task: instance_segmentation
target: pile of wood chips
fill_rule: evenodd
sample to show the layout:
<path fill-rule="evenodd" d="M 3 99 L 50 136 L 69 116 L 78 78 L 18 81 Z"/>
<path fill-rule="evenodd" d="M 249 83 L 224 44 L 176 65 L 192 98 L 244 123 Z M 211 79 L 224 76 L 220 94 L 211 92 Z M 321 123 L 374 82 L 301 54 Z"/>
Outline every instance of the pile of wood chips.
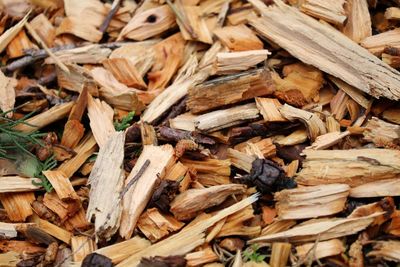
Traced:
<path fill-rule="evenodd" d="M 400 0 L 146 0 L 142 1 L 124 0 L 1 0 L 0 5 L 0 110 L 0 266 L 210 266 L 386 266 L 400 260 L 400 103 L 400 39 Z"/>

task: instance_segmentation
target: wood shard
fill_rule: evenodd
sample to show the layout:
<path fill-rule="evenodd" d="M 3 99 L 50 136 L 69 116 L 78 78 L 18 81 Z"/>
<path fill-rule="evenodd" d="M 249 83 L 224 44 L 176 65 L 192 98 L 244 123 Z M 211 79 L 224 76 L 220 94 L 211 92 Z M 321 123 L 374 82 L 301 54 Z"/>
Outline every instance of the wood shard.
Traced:
<path fill-rule="evenodd" d="M 287 104 L 285 104 L 280 108 L 280 112 L 282 116 L 291 121 L 295 120 L 293 119 L 298 119 L 306 125 L 308 130 L 308 134 L 311 140 L 314 141 L 319 135 L 324 134 L 326 133 L 326 129 L 324 124 L 320 118 L 314 113 L 299 109 L 291 106 Z"/>
<path fill-rule="evenodd" d="M 393 240 L 390 240 L 386 241 L 378 241 L 374 244 L 373 249 L 373 250 L 368 253 L 367 252 L 367 257 L 371 257 L 379 259 L 384 259 L 389 261 L 400 262 L 400 254 L 399 256 L 400 242 L 398 241 Z"/>
<path fill-rule="evenodd" d="M 150 163 L 141 176 L 137 178 L 133 185 L 126 193 L 123 197 L 123 207 L 120 230 L 119 231 L 121 236 L 128 239 L 132 234 L 141 213 L 142 213 L 151 197 L 156 183 L 158 179 L 163 177 L 166 167 L 172 165 L 174 161 L 174 148 L 170 145 L 157 146 L 149 145 L 145 145 L 143 150 L 135 166 L 125 181 L 125 186 L 136 176 L 143 165 L 149 159 Z"/>
<path fill-rule="evenodd" d="M 96 27 L 87 23 L 81 23 L 81 19 L 74 17 L 68 17 L 64 18 L 59 26 L 56 30 L 56 35 L 58 36 L 62 34 L 72 34 L 78 37 L 91 42 L 96 43 L 100 41 L 103 35 Z"/>
<path fill-rule="evenodd" d="M 96 248 L 96 246 L 94 242 L 90 237 L 84 236 L 73 236 L 71 239 L 71 245 L 73 260 L 76 262 L 80 262 L 88 255 L 93 252 Z"/>
<path fill-rule="evenodd" d="M 171 9 L 167 5 L 163 5 L 136 14 L 122 30 L 119 35 L 119 39 L 126 38 L 140 41 L 152 37 L 165 31 L 171 28 L 176 24 L 175 17 Z"/>
<path fill-rule="evenodd" d="M 17 23 L 17 24 L 10 28 L 0 36 L 0 53 L 4 51 L 4 50 L 14 38 L 23 28 L 29 17 L 30 13 L 29 11 L 24 17 L 24 18 Z"/>
<path fill-rule="evenodd" d="M 123 188 L 124 180 L 125 176 L 123 168 L 124 148 L 125 135 L 124 132 L 116 132 L 110 136 L 107 142 L 100 149 L 96 161 L 90 174 L 88 182 L 91 186 L 89 196 L 89 203 L 86 216 L 89 221 L 94 217 L 96 235 L 107 240 L 118 230 L 122 209 L 120 194 Z M 107 195 L 107 199 L 103 197 Z"/>
<path fill-rule="evenodd" d="M 189 253 L 184 257 L 187 261 L 187 266 L 197 266 L 212 262 L 218 260 L 218 257 L 210 246 L 207 246 L 206 248 L 195 252 Z"/>
<path fill-rule="evenodd" d="M 326 21 L 332 23 L 336 25 L 342 25 L 347 18 L 343 6 L 346 1 L 344 0 L 329 0 L 325 1 L 313 0 L 307 0 L 301 4 L 300 9 L 303 12 L 309 15 Z"/>
<path fill-rule="evenodd" d="M 283 71 L 284 79 L 280 78 L 277 73 L 272 73 L 272 77 L 274 81 L 276 88 L 275 94 L 277 98 L 281 99 L 289 104 L 297 106 L 303 106 L 308 103 L 312 102 L 312 99 L 316 97 L 319 91 L 322 87 L 324 82 L 322 72 L 315 68 L 311 66 L 306 65 L 302 63 L 297 63 L 293 64 L 284 66 Z"/>
<path fill-rule="evenodd" d="M 313 241 L 317 240 L 322 241 L 354 234 L 368 227 L 374 220 L 374 218 L 380 215 L 379 212 L 371 215 L 357 218 L 331 218 L 328 220 L 324 219 L 308 221 L 308 222 L 288 230 L 273 234 L 269 234 L 250 240 L 250 243 L 260 243 L 275 241 L 287 241 L 294 243 Z"/>
<path fill-rule="evenodd" d="M 287 121 L 281 114 L 278 109 L 282 106 L 278 100 L 274 98 L 263 98 L 257 97 L 255 98 L 257 107 L 266 122 L 282 122 Z"/>
<path fill-rule="evenodd" d="M 371 18 L 369 13 L 367 0 L 347 0 L 344 6 L 346 12 L 347 20 L 342 30 L 344 34 L 355 42 L 359 43 L 366 38 L 372 35 Z"/>
<path fill-rule="evenodd" d="M 0 193 L 22 192 L 30 191 L 34 191 L 40 189 L 40 187 L 33 184 L 33 182 L 38 183 L 40 182 L 40 179 L 36 178 L 28 178 L 17 176 L 3 176 L 5 177 L 0 177 Z"/>
<path fill-rule="evenodd" d="M 226 109 L 211 112 L 198 116 L 195 120 L 195 125 L 198 130 L 205 132 L 211 132 L 226 128 L 232 126 L 240 124 L 247 120 L 259 118 L 259 111 L 256 107 L 255 103 L 251 103 L 249 104 L 241 105 Z"/>
<path fill-rule="evenodd" d="M 88 95 L 88 114 L 90 121 L 90 126 L 95 139 L 100 148 L 104 147 L 108 140 L 108 138 L 116 132 L 113 123 L 114 110 L 105 102 L 98 99 L 94 99 L 91 95 Z"/>
<path fill-rule="evenodd" d="M 306 63 L 314 66 L 327 73 L 339 78 L 358 89 L 371 95 L 378 98 L 382 96 L 395 100 L 399 99 L 400 75 L 397 71 L 381 61 L 377 58 L 357 45 L 342 34 L 328 26 L 311 19 L 306 15 L 287 5 L 280 1 L 275 1 L 278 5 L 267 7 L 259 0 L 249 0 L 263 15 L 263 17 L 250 20 L 250 25 L 254 27 L 260 34 L 276 43 L 293 55 Z M 302 42 L 301 46 L 297 45 Z"/>
<path fill-rule="evenodd" d="M 365 129 L 363 133 L 365 141 L 372 142 L 378 147 L 391 148 L 397 148 L 399 144 L 400 138 L 400 126 L 395 124 L 388 123 L 373 116 L 367 123 Z"/>
<path fill-rule="evenodd" d="M 228 26 L 214 30 L 214 34 L 218 37 L 222 44 L 227 47 L 231 51 L 237 51 L 258 50 L 263 49 L 263 45 L 261 41 L 255 34 L 255 33 L 243 24 L 235 26 Z"/>
<path fill-rule="evenodd" d="M 71 182 L 68 178 L 61 170 L 53 171 L 47 170 L 49 171 L 43 171 L 43 173 L 50 182 L 51 183 L 59 198 L 64 201 L 76 201 L 80 202 L 79 197 L 72 186 Z"/>
<path fill-rule="evenodd" d="M 14 129 L 23 132 L 30 133 L 42 128 L 50 124 L 63 118 L 67 117 L 73 106 L 75 102 L 69 102 L 54 106 L 48 110 L 30 118 L 26 120 L 26 123 L 17 125 Z"/>
<path fill-rule="evenodd" d="M 381 55 L 385 48 L 385 47 L 389 47 L 400 48 L 399 40 L 400 36 L 400 28 L 396 28 L 396 29 L 388 31 L 365 38 L 361 43 L 362 46 L 367 49 L 372 53 L 377 55 Z"/>
<path fill-rule="evenodd" d="M 171 204 L 171 211 L 178 220 L 185 220 L 193 218 L 197 215 L 202 211 L 210 207 L 217 205 L 221 203 L 229 196 L 233 194 L 237 194 L 244 193 L 246 188 L 244 185 L 234 184 L 225 185 L 213 186 L 208 188 L 202 189 L 190 189 L 180 194 L 175 198 Z"/>
<path fill-rule="evenodd" d="M 350 188 L 347 184 L 332 184 L 328 185 L 314 186 L 283 190 L 275 194 L 275 200 L 278 201 L 276 205 L 278 216 L 281 219 L 298 219 L 313 218 L 335 214 L 340 212 L 344 209 Z"/>
<path fill-rule="evenodd" d="M 315 185 L 337 183 L 345 183 L 352 187 L 358 186 L 370 182 L 398 177 L 400 170 L 399 151 L 388 149 L 352 149 L 348 150 L 304 150 L 303 152 L 306 158 L 303 162 L 303 168 L 296 174 L 296 180 L 299 184 L 306 185 Z"/>
<path fill-rule="evenodd" d="M 112 72 L 116 79 L 127 86 L 131 86 L 138 89 L 146 89 L 147 87 L 142 77 L 138 71 L 134 61 L 128 58 L 109 58 L 102 62 L 106 69 Z"/>
<path fill-rule="evenodd" d="M 287 261 L 288 261 L 292 246 L 290 243 L 277 242 L 273 242 L 275 243 L 272 243 L 272 248 L 270 261 L 269 263 L 271 267 L 282 267 L 287 266 Z"/>
<path fill-rule="evenodd" d="M 21 222 L 25 221 L 27 217 L 33 214 L 32 207 L 31 209 L 31 204 L 35 199 L 34 192 L 19 192 L 17 193 L 4 193 L 0 194 L 0 201 L 6 212 L 10 220 L 14 222 Z"/>
<path fill-rule="evenodd" d="M 138 227 L 140 230 L 150 241 L 155 242 L 173 232 L 175 232 L 182 228 L 184 224 L 173 217 L 169 215 L 165 215 L 160 213 L 156 208 L 152 208 L 143 213 L 139 219 L 138 223 Z"/>
<path fill-rule="evenodd" d="M 356 198 L 378 197 L 391 196 L 400 196 L 400 182 L 398 178 L 394 179 L 390 179 L 377 181 L 374 181 L 367 183 L 351 188 L 350 192 L 350 196 Z"/>
<path fill-rule="evenodd" d="M 6 77 L 3 72 L 0 71 L 0 110 L 4 112 L 9 112 L 5 115 L 8 117 L 12 117 L 13 113 L 12 110 L 14 109 L 14 105 L 16 100 L 15 97 L 16 97 L 15 88 L 17 84 L 17 80 L 13 78 Z"/>
<path fill-rule="evenodd" d="M 327 257 L 332 256 L 338 255 L 342 253 L 346 250 L 342 240 L 336 239 L 332 239 L 332 240 L 314 243 L 309 243 L 298 246 L 296 246 L 296 249 L 297 255 L 300 259 L 300 261 L 305 260 L 310 253 L 313 253 L 313 256 L 312 261 Z"/>
<path fill-rule="evenodd" d="M 271 94 L 274 92 L 274 87 L 269 72 L 261 69 L 259 70 L 246 72 L 212 80 L 208 81 L 189 90 L 187 104 L 187 106 L 192 113 L 200 113 L 231 104 L 243 101 L 244 100 L 253 98 L 256 96 L 263 96 Z"/>
<path fill-rule="evenodd" d="M 242 71 L 247 70 L 266 60 L 270 52 L 267 50 L 253 50 L 249 51 L 233 52 L 228 52 L 218 53 L 216 60 L 213 66 L 215 74 L 219 75 L 224 74 L 229 74 L 236 73 Z"/>

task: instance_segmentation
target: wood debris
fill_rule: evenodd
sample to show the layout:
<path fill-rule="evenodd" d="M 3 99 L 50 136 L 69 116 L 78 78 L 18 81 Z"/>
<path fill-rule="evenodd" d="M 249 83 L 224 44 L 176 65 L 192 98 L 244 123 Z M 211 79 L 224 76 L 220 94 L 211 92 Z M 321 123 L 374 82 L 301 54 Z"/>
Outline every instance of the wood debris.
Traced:
<path fill-rule="evenodd" d="M 142 1 L 62 0 L 1 0 L 0 8 L 0 266 L 215 266 L 360 266 L 391 265 L 399 260 L 397 239 L 400 235 L 400 160 L 399 148 L 400 132 L 400 61 L 398 0 L 268 0 L 146 0 Z"/>

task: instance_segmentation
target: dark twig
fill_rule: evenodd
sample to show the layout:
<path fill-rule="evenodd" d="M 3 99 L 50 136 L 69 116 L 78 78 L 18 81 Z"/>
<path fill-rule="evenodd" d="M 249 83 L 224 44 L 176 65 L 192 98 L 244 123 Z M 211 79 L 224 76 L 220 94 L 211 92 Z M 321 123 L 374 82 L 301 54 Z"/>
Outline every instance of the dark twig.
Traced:
<path fill-rule="evenodd" d="M 112 19 L 118 10 L 120 6 L 121 2 L 121 0 L 114 0 L 110 11 L 107 15 L 100 27 L 99 30 L 100 31 L 103 33 L 105 33 Z"/>
<path fill-rule="evenodd" d="M 161 123 L 162 126 L 168 126 L 169 124 L 169 119 L 172 119 L 185 112 L 186 110 L 186 103 L 187 97 L 184 97 L 180 102 L 172 107 L 170 112 L 169 113 L 163 120 Z"/>
<path fill-rule="evenodd" d="M 125 194 L 127 193 L 130 188 L 143 174 L 149 165 L 151 160 L 147 159 L 142 166 L 138 172 L 129 182 L 126 186 L 121 192 L 119 198 L 120 199 L 122 199 Z"/>

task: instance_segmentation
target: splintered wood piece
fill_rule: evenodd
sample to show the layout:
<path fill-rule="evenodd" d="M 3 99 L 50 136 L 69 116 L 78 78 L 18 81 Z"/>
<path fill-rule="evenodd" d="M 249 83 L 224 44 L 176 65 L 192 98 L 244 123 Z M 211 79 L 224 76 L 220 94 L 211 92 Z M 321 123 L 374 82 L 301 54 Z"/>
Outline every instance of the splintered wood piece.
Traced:
<path fill-rule="evenodd" d="M 181 33 L 178 33 L 171 36 L 160 42 L 154 46 L 154 61 L 155 61 L 151 70 L 148 74 L 149 84 L 149 90 L 164 89 L 170 81 L 184 60 L 184 47 L 186 42 L 183 38 Z"/>
<path fill-rule="evenodd" d="M 269 158 L 275 156 L 276 152 L 276 147 L 273 143 L 272 139 L 270 138 L 260 139 L 260 140 L 253 138 L 243 143 L 237 144 L 234 148 L 251 156 L 257 157 L 260 158 Z"/>
<path fill-rule="evenodd" d="M 24 30 L 21 30 L 8 45 L 6 51 L 7 51 L 7 55 L 11 58 L 17 58 L 26 55 L 26 51 L 29 50 L 37 48 L 30 40 Z M 29 24 L 27 22 L 25 25 Z"/>
<path fill-rule="evenodd" d="M 365 131 L 363 133 L 365 141 L 372 142 L 378 147 L 391 148 L 398 148 L 399 143 L 400 139 L 400 126 L 386 122 L 375 117 L 372 117 L 367 123 L 365 127 Z"/>
<path fill-rule="evenodd" d="M 338 143 L 344 138 L 349 135 L 351 135 L 349 131 L 342 132 L 336 131 L 338 132 L 331 132 L 318 136 L 314 142 L 309 146 L 305 149 L 312 149 L 319 150 L 328 148 Z"/>
<path fill-rule="evenodd" d="M 290 104 L 297 106 L 303 106 L 311 101 L 317 96 L 319 91 L 322 87 L 324 82 L 323 76 L 321 71 L 311 66 L 306 65 L 302 63 L 297 63 L 293 64 L 284 66 L 283 71 L 284 78 L 282 79 L 276 72 L 272 73 L 272 77 L 274 81 L 276 88 L 275 95 L 280 99 Z"/>
<path fill-rule="evenodd" d="M 344 34 L 355 42 L 359 43 L 366 38 L 372 35 L 371 18 L 369 13 L 367 0 L 347 0 L 344 6 L 347 17 L 347 20 L 342 30 Z"/>
<path fill-rule="evenodd" d="M 64 72 L 64 71 L 57 67 L 56 68 L 57 81 L 60 86 L 68 90 L 80 93 L 82 92 L 83 88 L 87 88 L 88 92 L 93 96 L 98 96 L 99 93 L 96 84 L 90 75 L 89 71 L 82 67 L 74 64 L 70 64 L 72 65 L 68 65 L 69 73 Z"/>
<path fill-rule="evenodd" d="M 346 16 L 343 6 L 346 1 L 344 0 L 329 0 L 325 1 L 313 0 L 307 0 L 301 4 L 300 9 L 303 12 L 309 15 L 323 20 L 327 22 L 332 23 L 336 25 L 343 25 L 347 17 Z"/>
<path fill-rule="evenodd" d="M 390 219 L 390 217 L 395 209 L 394 199 L 390 197 L 386 197 L 381 200 L 380 201 L 356 207 L 347 218 L 357 218 L 373 214 L 380 213 L 381 215 L 375 218 L 371 226 L 381 225 L 383 224 Z"/>
<path fill-rule="evenodd" d="M 52 236 L 66 243 L 66 244 L 70 244 L 72 233 L 60 227 L 45 220 L 40 219 L 39 216 L 38 216 L 34 214 L 31 221 L 35 223 L 37 227 Z"/>
<path fill-rule="evenodd" d="M 157 145 L 158 142 L 155 130 L 153 126 L 144 122 L 140 124 L 140 128 L 142 144 L 145 145 Z"/>
<path fill-rule="evenodd" d="M 382 57 L 382 61 L 394 68 L 399 68 L 400 66 L 400 50 L 399 48 L 389 47 L 385 47 L 385 48 L 381 56 Z"/>
<path fill-rule="evenodd" d="M 54 43 L 55 37 L 56 32 L 54 27 L 48 19 L 43 13 L 41 13 L 31 20 L 30 23 L 32 27 L 35 31 L 46 44 L 48 47 L 52 47 Z"/>
<path fill-rule="evenodd" d="M 190 175 L 188 175 L 188 170 L 189 168 L 185 166 L 180 162 L 179 161 L 166 170 L 166 173 L 164 179 L 175 181 L 179 180 L 183 178 L 179 185 L 179 191 L 182 192 L 186 191 L 189 186 L 189 184 L 191 181 Z M 199 179 L 199 177 L 196 178 Z"/>
<path fill-rule="evenodd" d="M 105 68 L 111 72 L 115 77 L 118 81 L 128 86 L 131 86 L 138 89 L 146 89 L 147 87 L 146 83 L 144 82 L 142 77 L 136 67 L 134 61 L 128 58 L 110 58 L 103 61 L 102 62 Z"/>
<path fill-rule="evenodd" d="M 275 89 L 269 72 L 262 69 L 252 71 L 226 76 L 205 82 L 189 90 L 187 104 L 187 106 L 192 113 L 200 113 L 231 104 L 239 102 L 259 96 L 269 95 L 273 93 Z"/>
<path fill-rule="evenodd" d="M 386 9 L 385 14 L 384 14 L 386 19 L 391 20 L 399 20 L 400 18 L 400 8 L 396 7 L 390 7 Z"/>
<path fill-rule="evenodd" d="M 93 44 L 71 49 L 58 51 L 53 54 L 63 63 L 76 64 L 98 64 L 102 62 L 108 58 L 112 51 L 111 49 L 102 47 L 98 44 Z M 45 64 L 54 64 L 54 60 L 50 57 L 45 60 Z"/>
<path fill-rule="evenodd" d="M 30 13 L 29 11 L 24 17 L 23 19 L 22 19 L 16 24 L 12 27 L 8 29 L 0 36 L 0 53 L 4 51 L 4 50 L 9 44 L 19 33 L 23 28 L 29 17 Z"/>
<path fill-rule="evenodd" d="M 252 162 L 257 158 L 253 155 L 249 155 L 247 154 L 234 149 L 228 148 L 227 152 L 227 156 L 235 167 L 243 170 L 247 172 L 248 173 L 250 173 L 252 166 Z"/>
<path fill-rule="evenodd" d="M 370 101 L 366 98 L 365 97 L 362 92 L 352 86 L 351 86 L 339 79 L 332 76 L 328 78 L 342 91 L 343 91 L 351 98 L 361 106 L 367 109 L 370 107 Z"/>
<path fill-rule="evenodd" d="M 137 95 L 134 90 L 119 82 L 117 80 L 112 74 L 112 73 L 103 68 L 99 67 L 94 67 L 90 72 L 93 78 L 101 87 L 99 90 L 100 94 L 108 104 L 112 106 L 123 110 L 132 111 L 139 113 L 144 109 L 143 105 L 139 100 Z"/>
<path fill-rule="evenodd" d="M 154 121 L 186 95 L 189 89 L 196 84 L 200 83 L 206 79 L 209 75 L 209 71 L 200 71 L 194 74 L 194 69 L 190 69 L 189 64 L 187 65 L 187 71 L 183 72 L 185 74 L 181 79 L 177 80 L 159 94 L 147 107 L 147 108 L 143 114 L 142 120 L 149 123 L 155 122 Z M 193 65 L 193 63 L 190 64 Z"/>
<path fill-rule="evenodd" d="M 158 179 L 164 177 L 165 171 L 166 168 L 174 163 L 174 148 L 168 144 L 161 146 L 145 145 L 134 167 L 125 182 L 125 186 L 127 186 L 135 176 L 140 175 L 134 182 L 133 186 L 127 189 L 128 190 L 123 197 L 123 208 L 121 221 L 121 225 L 119 231 L 121 236 L 127 239 L 130 238 L 135 228 L 140 215 L 145 208 L 153 193 L 154 188 Z M 150 160 L 149 164 L 142 174 L 138 174 L 143 165 Z"/>
<path fill-rule="evenodd" d="M 213 186 L 208 188 L 200 189 L 190 189 L 180 194 L 175 198 L 171 204 L 170 210 L 178 220 L 185 220 L 193 218 L 197 215 L 202 211 L 210 207 L 215 206 L 221 203 L 229 196 L 233 194 L 241 194 L 245 192 L 246 186 L 238 184 L 230 184 L 226 185 Z"/>
<path fill-rule="evenodd" d="M 197 116 L 189 112 L 182 114 L 174 118 L 169 120 L 169 126 L 174 129 L 178 129 L 193 132 L 191 131 L 195 131 L 195 127 L 194 123 Z"/>
<path fill-rule="evenodd" d="M 33 213 L 31 206 L 31 204 L 35 199 L 34 192 L 20 192 L 16 193 L 0 193 L 0 201 L 5 209 L 9 219 L 14 222 L 24 222 L 29 215 L 30 217 Z"/>
<path fill-rule="evenodd" d="M 389 261 L 400 262 L 400 241 L 390 240 L 386 241 L 376 241 L 376 242 L 373 247 L 373 250 L 369 252 L 366 256 L 375 258 L 380 259 L 388 260 Z"/>
<path fill-rule="evenodd" d="M 198 130 L 205 132 L 211 132 L 226 128 L 232 126 L 240 124 L 248 120 L 255 119 L 259 117 L 259 111 L 256 107 L 255 103 L 251 103 L 249 104 L 241 105 L 226 109 L 214 111 L 198 116 L 195 121 L 195 125 Z"/>
<path fill-rule="evenodd" d="M 89 203 L 86 216 L 89 222 L 95 216 L 95 231 L 97 236 L 107 240 L 116 232 L 119 226 L 121 213 L 122 211 L 120 194 L 123 188 L 125 174 L 123 168 L 125 134 L 125 132 L 116 132 L 110 135 L 108 141 L 100 149 L 95 163 L 89 177 L 88 184 L 90 184 Z"/>
<path fill-rule="evenodd" d="M 88 23 L 82 23 L 82 18 L 72 17 L 67 17 L 63 19 L 61 23 L 56 30 L 56 35 L 58 36 L 64 34 L 71 34 L 75 36 L 83 39 L 90 42 L 97 43 L 100 41 L 103 35 L 95 26 Z"/>
<path fill-rule="evenodd" d="M 266 226 L 266 227 L 262 229 L 261 235 L 264 235 L 278 233 L 287 230 L 293 226 L 296 225 L 296 221 L 294 220 L 275 220 L 270 224 Z"/>
<path fill-rule="evenodd" d="M 313 186 L 291 189 L 287 189 L 276 193 L 274 197 L 277 202 L 276 207 L 279 219 L 300 219 L 313 218 L 335 214 L 341 212 L 345 207 L 346 201 L 349 194 L 350 187 L 345 184 L 331 184 L 329 185 Z"/>
<path fill-rule="evenodd" d="M 151 244 L 147 239 L 139 237 L 140 236 L 136 236 L 131 239 L 108 246 L 106 246 L 100 249 L 95 250 L 94 252 L 105 256 L 111 259 L 114 264 L 117 264 L 131 255 L 145 249 L 151 245 Z"/>
<path fill-rule="evenodd" d="M 65 222 L 67 219 L 77 213 L 80 207 L 79 202 L 75 201 L 75 202 L 70 201 L 68 202 L 62 201 L 54 191 L 53 192 L 44 194 L 43 203 L 48 209 L 52 211 L 60 217 L 61 223 Z"/>
<path fill-rule="evenodd" d="M 13 252 L 17 253 L 21 257 L 23 256 L 21 255 L 35 256 L 33 255 L 43 254 L 46 250 L 46 249 L 40 246 L 27 241 L 11 240 L 1 240 L 0 243 L 0 251 L 2 251 L 2 253 L 7 252 Z M 11 266 L 16 266 L 16 262 L 14 262 Z"/>
<path fill-rule="evenodd" d="M 152 208 L 145 211 L 140 217 L 138 221 L 138 227 L 143 234 L 152 242 L 155 242 L 173 232 L 175 232 L 182 228 L 184 224 L 173 217 L 169 215 L 161 214 L 156 208 Z"/>
<path fill-rule="evenodd" d="M 389 47 L 400 48 L 399 40 L 400 36 L 400 28 L 396 28 L 396 29 L 388 31 L 368 37 L 364 39 L 361 43 L 361 45 L 367 49 L 372 53 L 377 55 L 381 55 L 385 48 L 385 47 Z"/>
<path fill-rule="evenodd" d="M 61 141 L 61 145 L 66 146 L 64 147 L 72 148 L 76 147 L 84 135 L 85 129 L 83 125 L 80 121 L 73 119 L 72 120 L 68 120 L 64 127 L 63 135 Z"/>
<path fill-rule="evenodd" d="M 95 139 L 100 148 L 104 147 L 107 143 L 109 137 L 113 135 L 116 132 L 113 123 L 114 110 L 104 101 L 98 99 L 94 99 L 91 95 L 88 95 L 88 107 L 87 105 L 89 120 L 90 118 L 90 126 Z"/>
<path fill-rule="evenodd" d="M 314 113 L 299 109 L 291 106 L 287 104 L 284 104 L 279 110 L 281 114 L 282 115 L 287 119 L 291 121 L 298 119 L 306 125 L 308 130 L 308 134 L 312 142 L 313 141 L 320 135 L 326 133 L 326 130 L 325 125 L 319 117 Z"/>
<path fill-rule="evenodd" d="M 267 7 L 259 0 L 249 0 L 264 17 L 250 20 L 250 25 L 254 27 L 260 34 L 274 42 L 305 63 L 312 65 L 325 72 L 339 78 L 358 89 L 371 95 L 377 98 L 382 96 L 395 100 L 399 99 L 400 95 L 400 76 L 399 72 L 389 66 L 362 48 L 338 31 L 307 16 L 296 9 L 285 4 L 281 1 L 275 0 L 276 5 Z M 329 53 L 330 57 L 326 57 Z"/>
<path fill-rule="evenodd" d="M 176 25 L 176 20 L 174 14 L 168 5 L 163 5 L 158 7 L 152 8 L 141 12 L 137 12 L 128 23 L 121 31 L 117 40 L 119 41 L 123 38 L 133 39 L 134 40 L 141 41 L 162 33 L 167 30 L 170 29 Z"/>
<path fill-rule="evenodd" d="M 231 170 L 230 166 L 231 164 L 230 160 L 208 159 L 202 161 L 188 160 L 190 159 L 181 158 L 181 161 L 185 166 L 190 167 L 195 169 L 197 173 L 201 173 L 216 174 L 228 176 L 231 174 Z"/>
<path fill-rule="evenodd" d="M 17 233 L 16 226 L 18 225 L 8 223 L 0 222 L 0 234 L 1 236 L 7 238 L 5 239 L 9 239 L 17 237 Z"/>
<path fill-rule="evenodd" d="M 300 262 L 306 259 L 310 254 L 313 255 L 312 260 L 314 261 L 323 258 L 338 255 L 345 252 L 347 250 L 346 249 L 342 241 L 338 239 L 332 239 L 332 240 L 320 242 L 312 243 L 308 243 L 298 246 L 296 246 L 296 250 L 298 258 L 299 258 Z"/>
<path fill-rule="evenodd" d="M 272 245 L 271 257 L 270 258 L 269 265 L 272 267 L 283 267 L 287 266 L 287 261 L 288 261 L 291 250 L 292 245 L 290 243 L 274 242 Z"/>
<path fill-rule="evenodd" d="M 187 260 L 187 266 L 201 266 L 207 263 L 210 263 L 218 260 L 219 258 L 215 253 L 209 244 L 207 247 L 195 252 L 189 253 L 185 255 L 185 259 Z"/>
<path fill-rule="evenodd" d="M 67 176 L 61 171 L 59 170 L 55 171 L 51 171 L 50 170 L 46 171 L 43 171 L 43 173 L 50 182 L 51 183 L 59 198 L 63 201 L 75 201 L 80 202 L 80 200 L 71 183 Z"/>
<path fill-rule="evenodd" d="M 220 230 L 215 237 L 234 236 L 245 236 L 252 237 L 259 236 L 261 230 L 261 226 L 247 226 L 245 222 L 252 219 L 255 217 L 253 208 L 250 206 L 238 212 L 227 217 L 223 225 Z"/>
<path fill-rule="evenodd" d="M 220 28 L 214 29 L 214 33 L 225 47 L 226 47 L 231 51 L 237 51 L 258 50 L 263 49 L 263 44 L 261 40 L 257 37 L 253 31 L 243 24 L 235 26 L 228 26 Z"/>
<path fill-rule="evenodd" d="M 316 185 L 336 183 L 345 183 L 352 187 L 358 186 L 370 182 L 386 179 L 397 178 L 400 172 L 400 151 L 388 149 L 353 149 L 349 150 L 303 150 L 303 154 L 306 156 L 301 171 L 297 173 L 296 180 L 299 184 L 306 185 Z"/>
<path fill-rule="evenodd" d="M 256 97 L 255 100 L 256 101 L 256 105 L 264 119 L 265 122 L 283 122 L 287 121 L 281 114 L 278 109 L 283 105 L 275 98 L 264 98 Z"/>
<path fill-rule="evenodd" d="M 211 44 L 213 43 L 212 36 L 211 32 L 207 26 L 206 19 L 204 15 L 204 11 L 200 6 L 186 5 L 181 1 L 175 1 L 175 5 L 176 11 L 180 14 L 181 18 L 177 15 L 177 23 L 184 39 L 187 40 L 199 41 L 204 43 Z"/>
<path fill-rule="evenodd" d="M 0 193 L 10 193 L 21 192 L 34 191 L 39 189 L 41 188 L 37 186 L 32 183 L 39 183 L 41 179 L 35 178 L 28 178 L 17 176 L 2 176 L 4 177 L 0 177 Z"/>
<path fill-rule="evenodd" d="M 249 241 L 249 243 L 269 243 L 275 241 L 284 241 L 292 243 L 308 242 L 317 240 L 322 241 L 354 234 L 366 228 L 373 222 L 376 217 L 381 215 L 379 212 L 371 215 L 357 218 L 329 218 L 329 220 L 324 219 L 307 221 L 308 222 L 288 230 L 277 233 L 264 235 Z"/>
<path fill-rule="evenodd" d="M 380 197 L 389 196 L 400 196 L 400 182 L 399 178 L 394 178 L 396 179 L 391 179 L 383 180 L 362 184 L 358 186 L 351 188 L 350 192 L 350 196 L 356 198 Z"/>
<path fill-rule="evenodd" d="M 74 149 L 76 153 L 76 155 L 70 159 L 66 161 L 57 168 L 57 170 L 61 171 L 69 178 L 79 169 L 92 154 L 96 151 L 97 147 L 96 141 L 94 137 L 91 133 L 88 133 Z"/>
<path fill-rule="evenodd" d="M 65 223 L 64 222 L 65 229 L 71 232 L 77 230 L 84 231 L 86 230 L 92 225 L 86 220 L 85 211 L 82 207 L 70 217 L 67 217 Z"/>
<path fill-rule="evenodd" d="M 13 78 L 10 78 L 4 75 L 4 73 L 0 71 L 0 110 L 8 113 L 4 115 L 10 118 L 13 116 L 13 112 L 9 112 L 13 110 L 14 109 L 16 93 L 15 92 L 15 88 L 17 85 L 17 80 Z"/>
<path fill-rule="evenodd" d="M 54 106 L 48 110 L 41 113 L 26 120 L 24 124 L 17 125 L 14 129 L 22 132 L 29 133 L 33 132 L 53 123 L 54 122 L 67 117 L 71 110 L 75 102 L 68 102 Z"/>
<path fill-rule="evenodd" d="M 72 255 L 73 259 L 75 262 L 79 262 L 83 261 L 84 258 L 91 253 L 96 249 L 96 245 L 94 241 L 90 237 L 86 236 L 73 236 L 71 239 L 71 243 Z"/>
<path fill-rule="evenodd" d="M 301 144 L 308 140 L 308 136 L 307 131 L 304 129 L 299 129 L 292 132 L 292 133 L 287 136 L 280 138 L 278 136 L 274 142 L 282 146 L 290 146 L 298 144 Z M 317 139 L 319 138 L 318 136 Z"/>
<path fill-rule="evenodd" d="M 188 226 L 183 229 L 179 232 L 138 252 L 133 254 L 115 267 L 128 267 L 137 265 L 140 261 L 142 257 L 158 256 L 184 255 L 205 242 L 205 238 L 204 231 L 216 223 L 230 215 L 233 214 L 257 201 L 259 195 L 256 194 L 244 199 L 239 202 L 221 210 L 215 214 L 215 215 Z"/>
<path fill-rule="evenodd" d="M 154 62 L 154 45 L 160 42 L 160 40 L 155 39 L 141 42 L 129 43 L 124 45 L 119 48 L 115 49 L 111 54 L 109 58 L 111 59 L 118 58 L 127 58 L 133 61 L 137 69 L 140 76 L 143 77 L 152 66 Z"/>

